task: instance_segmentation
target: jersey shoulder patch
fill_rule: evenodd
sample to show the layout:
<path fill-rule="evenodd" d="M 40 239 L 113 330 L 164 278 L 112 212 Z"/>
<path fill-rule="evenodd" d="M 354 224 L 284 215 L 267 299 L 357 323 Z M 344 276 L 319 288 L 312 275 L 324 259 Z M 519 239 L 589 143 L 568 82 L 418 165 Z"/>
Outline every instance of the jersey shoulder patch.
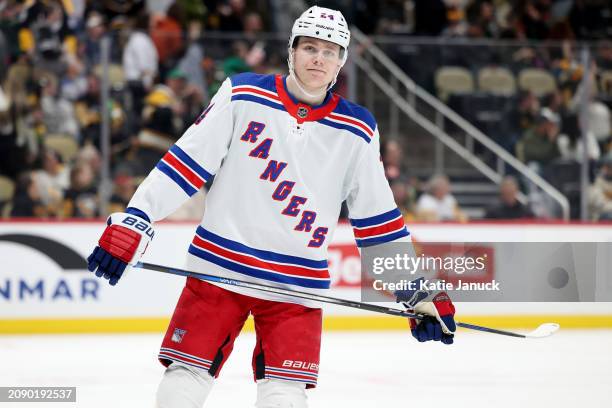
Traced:
<path fill-rule="evenodd" d="M 327 124 L 337 128 L 349 131 L 369 143 L 374 136 L 375 130 L 377 125 L 373 115 L 365 108 L 355 103 L 349 101 L 341 97 L 336 107 L 325 119 Z"/>

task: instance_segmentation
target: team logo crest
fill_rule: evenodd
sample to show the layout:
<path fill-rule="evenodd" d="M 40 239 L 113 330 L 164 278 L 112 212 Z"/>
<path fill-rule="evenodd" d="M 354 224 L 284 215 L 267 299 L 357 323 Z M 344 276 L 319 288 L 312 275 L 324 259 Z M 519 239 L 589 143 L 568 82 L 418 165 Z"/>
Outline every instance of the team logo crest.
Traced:
<path fill-rule="evenodd" d="M 182 329 L 176 328 L 173 333 L 173 334 L 171 338 L 172 341 L 177 343 L 181 343 L 184 335 L 185 335 L 186 332 L 187 331 Z"/>
<path fill-rule="evenodd" d="M 306 118 L 306 117 L 308 114 L 308 109 L 304 107 L 298 107 L 297 113 L 298 117 L 299 117 L 302 119 Z"/>

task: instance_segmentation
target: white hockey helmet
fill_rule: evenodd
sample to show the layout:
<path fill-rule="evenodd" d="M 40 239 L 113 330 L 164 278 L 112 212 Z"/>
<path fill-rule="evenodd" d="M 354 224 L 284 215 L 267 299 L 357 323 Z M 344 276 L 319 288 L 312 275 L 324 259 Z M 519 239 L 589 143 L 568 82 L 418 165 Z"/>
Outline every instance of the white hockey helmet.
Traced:
<path fill-rule="evenodd" d="M 350 39 L 350 33 L 347 22 L 340 11 L 316 6 L 312 6 L 301 14 L 301 15 L 294 23 L 288 45 L 290 55 L 296 38 L 302 36 L 311 37 L 332 42 L 339 45 L 343 49 L 341 66 L 343 66 L 347 58 Z"/>

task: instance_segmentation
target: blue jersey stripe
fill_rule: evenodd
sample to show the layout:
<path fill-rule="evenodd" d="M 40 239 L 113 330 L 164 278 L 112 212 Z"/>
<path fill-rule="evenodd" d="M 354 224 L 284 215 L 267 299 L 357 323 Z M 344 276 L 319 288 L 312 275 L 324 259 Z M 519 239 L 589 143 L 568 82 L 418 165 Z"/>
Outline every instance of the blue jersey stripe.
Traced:
<path fill-rule="evenodd" d="M 410 235 L 410 234 L 405 226 L 402 230 L 396 232 L 391 234 L 372 238 L 364 239 L 356 239 L 357 247 L 366 247 L 385 243 L 393 241 L 400 238 L 405 237 Z"/>
<path fill-rule="evenodd" d="M 212 361 L 210 360 L 205 359 L 186 353 L 174 349 L 162 347 L 160 350 L 162 352 L 168 352 L 176 354 L 190 359 L 207 363 L 212 363 Z"/>
<path fill-rule="evenodd" d="M 167 355 L 164 353 L 158 353 L 158 359 L 168 360 L 175 361 L 180 361 L 181 363 L 189 365 L 198 368 L 203 368 L 207 370 L 210 368 L 210 364 L 207 365 L 203 364 L 198 364 L 190 362 L 187 361 L 179 357 L 171 356 Z"/>
<path fill-rule="evenodd" d="M 212 176 L 209 172 L 208 172 L 195 161 L 185 152 L 177 145 L 173 145 L 169 150 L 173 153 L 191 169 L 207 182 Z"/>
<path fill-rule="evenodd" d="M 213 233 L 199 226 L 196 233 L 202 238 L 218 245 L 224 248 L 245 254 L 253 256 L 262 260 L 282 263 L 320 269 L 326 269 L 328 266 L 327 260 L 315 260 L 282 254 L 270 251 L 255 249 L 235 241 L 224 238 Z"/>
<path fill-rule="evenodd" d="M 191 196 L 197 192 L 197 190 L 181 177 L 178 172 L 177 172 L 163 161 L 159 161 L 156 166 L 156 168 L 173 180 L 179 187 L 185 191 L 185 193 Z"/>
<path fill-rule="evenodd" d="M 275 74 L 262 74 L 246 73 L 242 73 L 231 76 L 230 80 L 233 87 L 244 86 L 254 86 L 276 93 Z"/>
<path fill-rule="evenodd" d="M 344 115 L 360 120 L 365 123 L 373 130 L 376 128 L 376 122 L 372 114 L 365 108 L 361 106 L 351 102 L 343 98 L 341 99 L 333 113 L 343 114 Z"/>
<path fill-rule="evenodd" d="M 241 100 L 253 102 L 265 105 L 266 106 L 274 108 L 279 110 L 286 111 L 284 107 L 280 102 L 278 103 L 273 102 L 267 99 L 258 97 L 254 95 L 248 94 L 238 94 L 232 96 L 231 100 L 233 101 L 237 100 Z"/>
<path fill-rule="evenodd" d="M 401 216 L 401 213 L 398 208 L 392 210 L 375 216 L 359 219 L 348 219 L 353 227 L 362 228 L 381 224 L 385 222 L 393 220 Z"/>
<path fill-rule="evenodd" d="M 337 129 L 346 130 L 354 134 L 363 139 L 368 143 L 370 143 L 371 139 L 367 134 L 356 127 L 348 124 L 343 124 L 331 121 L 327 119 L 322 119 L 317 122 Z"/>
<path fill-rule="evenodd" d="M 253 277 L 279 283 L 294 285 L 308 288 L 319 289 L 328 289 L 330 286 L 330 279 L 319 280 L 283 275 L 274 272 L 257 269 L 240 264 L 217 256 L 194 246 L 190 245 L 188 252 L 200 258 L 232 271 Z"/>

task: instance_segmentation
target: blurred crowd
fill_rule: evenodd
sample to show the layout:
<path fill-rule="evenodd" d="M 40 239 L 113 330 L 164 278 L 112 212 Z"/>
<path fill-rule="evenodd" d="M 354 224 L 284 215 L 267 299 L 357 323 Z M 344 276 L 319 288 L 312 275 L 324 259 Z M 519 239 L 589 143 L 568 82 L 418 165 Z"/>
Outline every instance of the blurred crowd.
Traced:
<path fill-rule="evenodd" d="M 266 32 L 288 33 L 295 18 L 313 2 L 278 0 L 0 0 L 0 216 L 7 217 L 93 218 L 124 209 L 137 186 L 166 151 L 201 112 L 226 76 L 241 72 L 285 72 L 286 42 L 263 41 Z M 372 1 L 317 1 L 321 5 L 340 9 L 355 25 L 368 34 L 413 35 L 548 39 L 596 39 L 609 36 L 610 5 L 605 1 L 398 0 Z M 560 155 L 580 155 L 580 146 L 565 126 L 577 126 L 575 116 L 566 108 L 575 94 L 575 86 L 568 95 L 562 88 L 543 98 L 527 92 L 521 95 L 516 118 L 520 135 L 512 134 L 505 145 L 525 161 L 536 162 Z M 392 140 L 382 146 L 383 161 L 396 200 L 408 218 L 427 221 L 464 221 L 468 218 L 451 193 L 449 177 L 439 174 L 426 181 L 404 176 L 402 146 Z M 529 218 L 535 214 L 516 200 L 520 181 L 510 177 L 501 184 L 499 207 L 487 209 L 487 218 Z M 109 119 L 112 190 L 107 208 L 103 208 L 100 193 L 102 162 L 100 150 L 104 113 Z M 602 165 L 592 186 L 601 190 L 592 201 L 600 203 L 593 216 L 602 219 L 610 215 L 612 170 Z M 204 190 L 171 217 L 195 219 L 201 217 Z M 575 59 L 564 58 L 557 67 L 577 84 L 580 78 Z M 606 156 L 607 147 L 598 139 L 588 147 L 594 161 Z M 109 95 L 103 104 L 101 97 L 103 66 L 108 66 Z M 211 42 L 216 33 L 238 33 L 235 40 Z M 602 54 L 612 70 L 612 47 L 602 49 Z M 537 60 L 541 55 L 526 53 L 525 59 Z M 342 77 L 336 90 L 343 94 Z"/>
<path fill-rule="evenodd" d="M 245 1 L 197 1 L 193 0 L 161 1 L 125 0 L 121 1 L 49 0 L 0 0 L 0 207 L 3 216 L 26 217 L 97 217 L 124 208 L 139 182 L 147 175 L 161 157 L 200 113 L 226 76 L 245 71 L 270 72 L 282 66 L 272 53 L 268 54 L 256 37 L 265 28 L 263 15 L 252 10 L 270 11 L 263 2 L 255 2 L 248 10 Z M 103 126 L 103 113 L 107 114 L 111 146 L 111 173 L 113 188 L 108 207 L 102 209 L 99 191 L 101 179 L 101 137 Z M 240 32 L 241 39 L 224 45 L 222 59 L 205 55 L 201 40 L 205 32 Z M 103 66 L 108 66 L 110 93 L 104 103 L 101 98 Z M 178 217 L 196 218 L 201 211 L 192 205 L 190 209 L 178 212 Z M 294 7 L 281 7 L 283 2 L 277 2 L 275 18 L 284 18 Z"/>
<path fill-rule="evenodd" d="M 372 11 L 381 18 L 365 30 L 371 34 L 408 34 L 418 36 L 435 36 L 495 39 L 540 40 L 560 40 L 564 39 L 593 40 L 609 38 L 612 33 L 612 4 L 607 0 L 409 0 L 389 2 L 389 6 L 379 9 L 374 6 Z"/>
<path fill-rule="evenodd" d="M 433 174 L 429 179 L 420 179 L 411 175 L 410 171 L 406 169 L 402 144 L 400 140 L 393 139 L 384 142 L 381 150 L 384 169 L 396 202 L 406 221 L 433 222 L 469 222 L 470 217 L 453 192 L 453 182 L 443 173 Z M 517 176 L 508 174 L 502 179 L 495 197 L 488 198 L 479 203 L 484 206 L 484 212 L 474 219 L 503 220 L 550 220 L 560 217 L 551 215 L 554 211 L 553 203 L 547 202 L 539 191 L 527 181 Z M 587 191 L 587 216 L 590 221 L 612 221 L 612 154 L 608 154 L 593 162 L 593 174 L 589 176 L 589 185 Z M 524 138 L 529 151 L 533 152 L 553 150 L 557 151 L 560 147 L 550 147 L 549 143 L 556 143 L 556 139 L 551 140 L 550 135 L 558 131 L 557 119 L 545 110 L 528 130 L 531 135 Z M 544 174 L 548 181 L 555 178 L 569 178 L 573 194 L 580 195 L 580 166 L 573 156 L 568 160 L 560 159 L 552 162 L 555 166 L 544 168 L 561 174 Z M 572 213 L 580 211 L 580 203 L 574 202 L 570 199 Z M 537 167 L 541 164 L 534 159 L 526 163 L 531 167 Z M 533 142 L 529 138 L 543 138 Z M 571 196 L 567 191 L 562 192 Z"/>

